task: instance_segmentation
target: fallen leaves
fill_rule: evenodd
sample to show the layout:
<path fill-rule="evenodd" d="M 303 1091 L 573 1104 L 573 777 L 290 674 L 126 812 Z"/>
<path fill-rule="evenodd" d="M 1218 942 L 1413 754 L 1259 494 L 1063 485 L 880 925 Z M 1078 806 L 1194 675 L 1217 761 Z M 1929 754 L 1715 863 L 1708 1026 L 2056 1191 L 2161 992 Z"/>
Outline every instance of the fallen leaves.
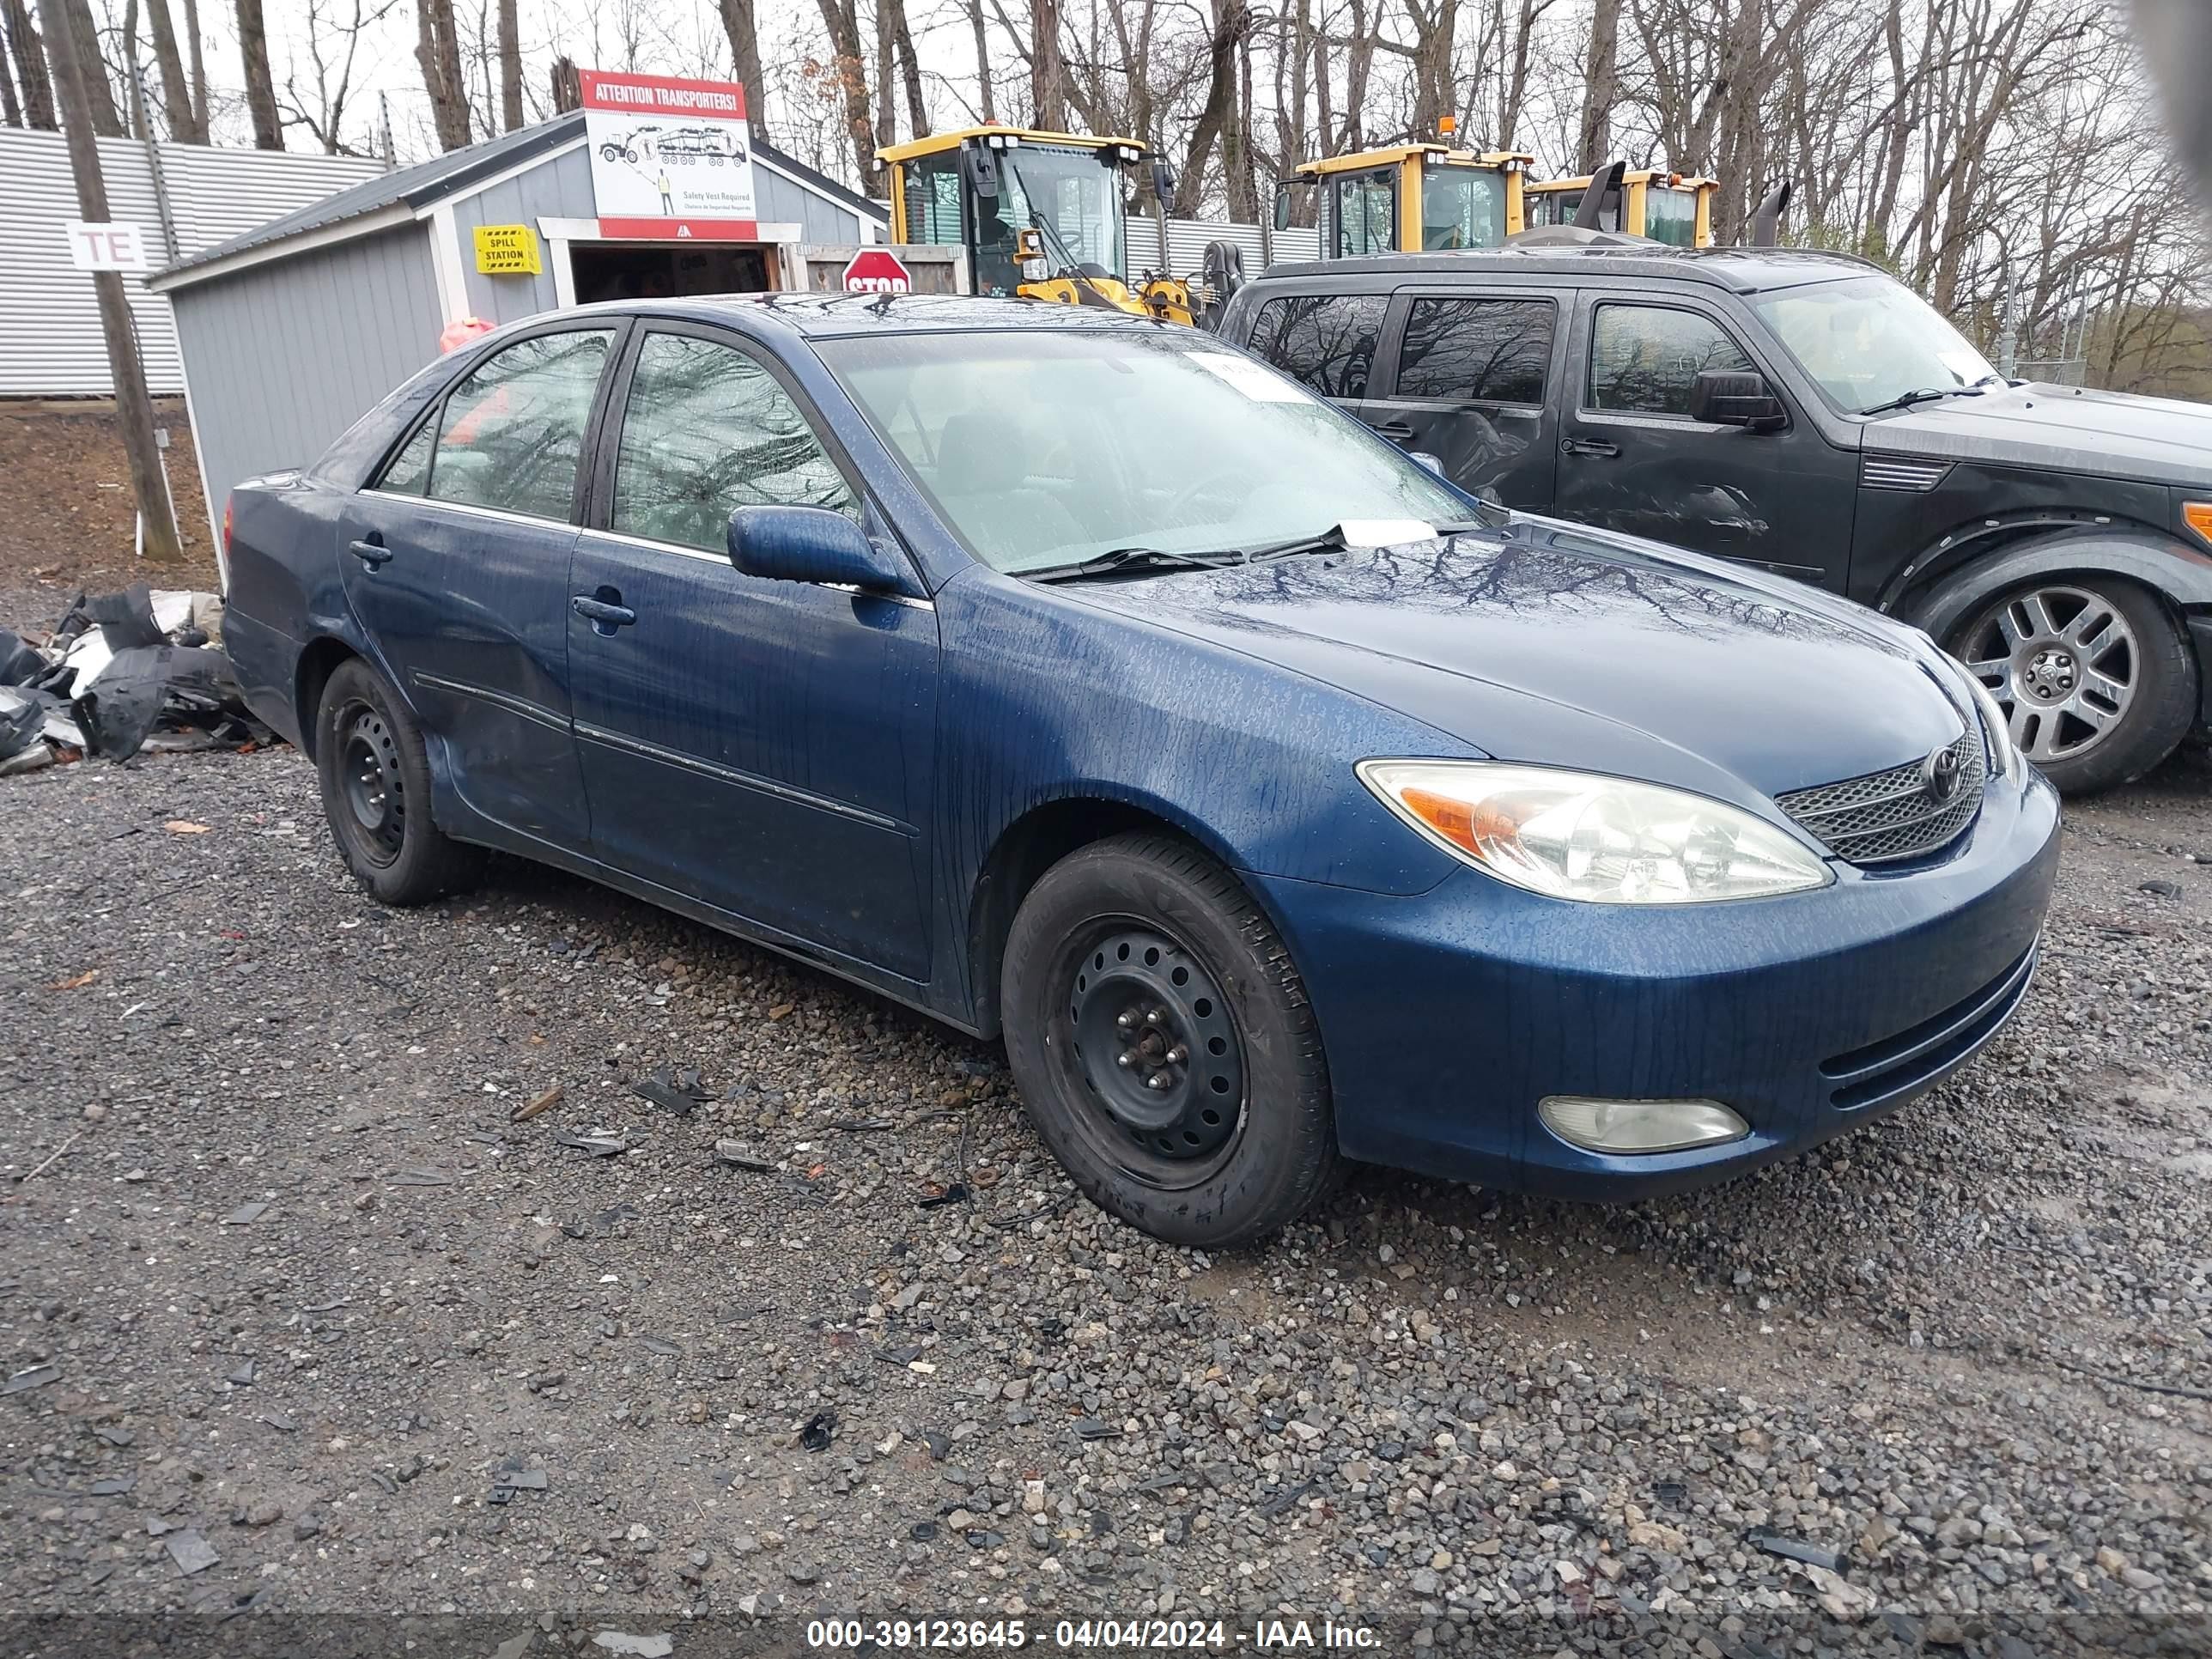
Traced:
<path fill-rule="evenodd" d="M 173 819 L 166 822 L 163 828 L 168 832 L 176 835 L 199 835 L 210 833 L 210 826 L 186 819 Z"/>
<path fill-rule="evenodd" d="M 98 981 L 100 976 L 100 970 L 95 969 L 88 970 L 79 975 L 52 982 L 47 988 L 57 991 L 64 991 L 83 988 Z"/>

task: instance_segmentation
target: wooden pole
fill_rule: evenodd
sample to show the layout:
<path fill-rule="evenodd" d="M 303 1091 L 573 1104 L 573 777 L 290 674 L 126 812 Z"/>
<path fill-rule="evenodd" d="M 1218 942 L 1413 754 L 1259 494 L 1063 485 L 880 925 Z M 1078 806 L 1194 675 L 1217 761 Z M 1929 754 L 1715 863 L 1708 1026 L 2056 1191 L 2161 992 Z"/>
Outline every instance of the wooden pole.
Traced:
<path fill-rule="evenodd" d="M 127 453 L 134 495 L 143 530 L 143 555 L 155 563 L 180 563 L 182 552 L 154 429 L 151 404 L 121 273 L 111 270 L 92 272 L 113 383 L 118 420 Z M 93 127 L 85 74 L 63 0 L 39 0 L 39 9 L 81 212 L 87 222 L 108 222 L 109 207 Z"/>

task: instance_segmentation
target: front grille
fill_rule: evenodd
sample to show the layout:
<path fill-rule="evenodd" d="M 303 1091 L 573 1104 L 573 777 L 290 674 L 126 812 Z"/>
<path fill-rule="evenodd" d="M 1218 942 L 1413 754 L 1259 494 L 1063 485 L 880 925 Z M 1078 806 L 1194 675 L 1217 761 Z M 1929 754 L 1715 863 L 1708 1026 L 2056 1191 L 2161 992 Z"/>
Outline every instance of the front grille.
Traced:
<path fill-rule="evenodd" d="M 1861 484 L 1867 489 L 1914 493 L 1927 493 L 1942 482 L 1950 471 L 1950 463 L 1863 452 Z"/>
<path fill-rule="evenodd" d="M 1985 777 L 1985 756 L 1978 733 L 1970 730 L 1948 746 L 1948 752 L 1958 767 L 1959 783 L 1952 795 L 1939 800 L 1929 788 L 1925 761 L 1915 761 L 1880 772 L 1777 796 L 1777 805 L 1836 856 L 1858 865 L 1893 862 L 1923 856 L 1950 844 L 1972 822 L 1980 805 Z"/>

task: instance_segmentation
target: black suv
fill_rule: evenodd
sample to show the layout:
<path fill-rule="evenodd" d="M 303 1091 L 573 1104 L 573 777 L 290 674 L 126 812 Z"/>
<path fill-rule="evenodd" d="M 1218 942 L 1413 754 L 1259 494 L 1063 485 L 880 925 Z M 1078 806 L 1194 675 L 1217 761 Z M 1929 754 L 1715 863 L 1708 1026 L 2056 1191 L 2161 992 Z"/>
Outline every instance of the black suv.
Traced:
<path fill-rule="evenodd" d="M 1847 257 L 1770 248 L 1683 250 L 1613 242 L 1277 264 L 1236 294 L 1220 330 L 1408 449 L 1431 456 L 1462 487 L 1515 508 L 1607 526 L 1798 577 L 1916 622 L 1968 664 L 2004 707 L 2019 746 L 2063 788 L 2086 792 L 2140 775 L 2212 715 L 2212 407 L 2063 386 L 2007 382 L 1938 313 L 1875 265 Z"/>

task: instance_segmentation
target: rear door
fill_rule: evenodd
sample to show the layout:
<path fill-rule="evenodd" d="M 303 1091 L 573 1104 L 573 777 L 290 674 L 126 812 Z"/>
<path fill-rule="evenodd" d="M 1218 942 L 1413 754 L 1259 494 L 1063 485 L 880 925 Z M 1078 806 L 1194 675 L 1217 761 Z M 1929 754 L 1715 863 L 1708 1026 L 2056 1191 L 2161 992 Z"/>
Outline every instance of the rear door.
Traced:
<path fill-rule="evenodd" d="M 930 603 L 740 574 L 726 558 L 726 522 L 738 505 L 817 506 L 876 525 L 856 478 L 772 356 L 720 330 L 656 321 L 640 325 L 610 408 L 588 528 L 577 547 L 571 592 L 586 608 L 568 618 L 576 730 L 598 858 L 615 867 L 801 941 L 914 980 L 927 978 L 929 954 L 926 821 L 933 769 L 939 649 L 936 615 Z"/>
<path fill-rule="evenodd" d="M 1262 301 L 1255 313 L 1247 349 L 1357 417 L 1363 415 L 1370 392 L 1390 302 L 1388 292 L 1333 292 L 1279 295 Z"/>
<path fill-rule="evenodd" d="M 367 489 L 354 495 L 340 521 L 341 562 L 348 599 L 429 741 L 442 749 L 454 787 L 473 811 L 520 834 L 581 851 L 590 831 L 573 737 L 568 675 L 568 576 L 580 491 L 580 463 L 619 325 L 545 329 L 506 346 L 482 362 L 429 410 Z"/>
<path fill-rule="evenodd" d="M 1557 300 L 1522 291 L 1471 293 L 1464 289 L 1402 290 L 1394 302 L 1387 333 L 1396 347 L 1392 386 L 1365 401 L 1361 414 L 1380 434 L 1408 450 L 1437 457 L 1448 477 L 1462 488 L 1516 508 L 1540 512 L 1551 509 L 1557 459 L 1553 391 L 1565 342 Z"/>
<path fill-rule="evenodd" d="M 1699 298 L 1643 291 L 1584 292 L 1563 418 L 1556 500 L 1559 515 L 1763 567 L 1841 592 L 1847 573 L 1857 479 L 1856 455 L 1829 445 L 1770 368 L 1759 362 L 1722 311 Z M 1789 417 L 1784 429 L 1768 433 L 1692 421 L 1688 414 L 1692 382 L 1705 368 L 1762 372 Z"/>

